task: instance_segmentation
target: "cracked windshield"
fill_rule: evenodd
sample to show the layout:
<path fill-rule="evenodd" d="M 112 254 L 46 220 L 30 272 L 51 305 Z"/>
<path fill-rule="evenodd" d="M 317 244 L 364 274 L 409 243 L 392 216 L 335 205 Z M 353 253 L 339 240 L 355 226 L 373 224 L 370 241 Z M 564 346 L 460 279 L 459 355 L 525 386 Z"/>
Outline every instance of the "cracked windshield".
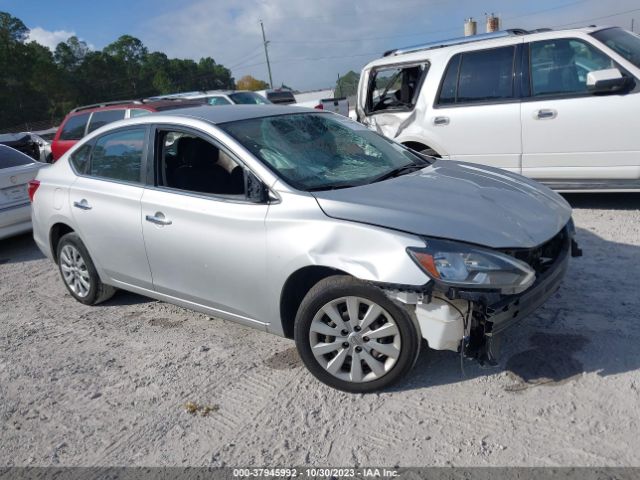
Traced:
<path fill-rule="evenodd" d="M 268 166 L 294 187 L 306 190 L 318 190 L 345 187 L 370 183 L 402 167 L 417 164 L 426 166 L 427 162 L 404 148 L 384 138 L 353 121 L 326 114 L 290 114 L 233 122 L 221 126 Z"/>

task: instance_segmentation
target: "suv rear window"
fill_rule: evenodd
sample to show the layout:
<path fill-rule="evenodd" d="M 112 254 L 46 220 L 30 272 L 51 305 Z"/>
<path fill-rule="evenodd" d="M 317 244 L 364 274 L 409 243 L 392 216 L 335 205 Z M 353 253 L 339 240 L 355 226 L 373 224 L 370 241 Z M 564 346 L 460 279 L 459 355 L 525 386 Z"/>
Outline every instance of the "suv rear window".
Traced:
<path fill-rule="evenodd" d="M 35 162 L 31 158 L 24 154 L 14 149 L 4 145 L 0 145 L 0 169 L 10 168 L 18 166 L 22 166 L 31 164 Z"/>
<path fill-rule="evenodd" d="M 280 92 L 268 92 L 267 97 L 270 102 L 276 104 L 291 104 L 296 102 L 294 95 L 289 91 L 282 91 Z"/>
<path fill-rule="evenodd" d="M 84 135 L 85 130 L 87 122 L 89 117 L 89 113 L 81 114 L 70 116 L 62 127 L 62 131 L 60 135 L 59 140 L 77 140 L 81 139 Z"/>
<path fill-rule="evenodd" d="M 107 124 L 115 121 L 124 119 L 125 113 L 125 109 L 113 109 L 111 110 L 106 110 L 98 111 L 94 112 L 91 118 L 87 134 Z"/>
<path fill-rule="evenodd" d="M 443 79 L 438 100 L 438 105 L 490 102 L 514 98 L 514 68 L 515 46 L 509 46 L 485 50 L 468 52 L 454 56 L 450 61 Z"/>

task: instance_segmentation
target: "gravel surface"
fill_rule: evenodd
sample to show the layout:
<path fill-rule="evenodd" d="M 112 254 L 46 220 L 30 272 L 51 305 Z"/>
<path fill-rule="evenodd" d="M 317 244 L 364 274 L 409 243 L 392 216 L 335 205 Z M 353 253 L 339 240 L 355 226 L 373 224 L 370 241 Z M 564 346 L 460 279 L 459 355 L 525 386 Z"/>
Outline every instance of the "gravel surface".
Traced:
<path fill-rule="evenodd" d="M 335 391 L 317 382 L 302 366 L 291 341 L 122 291 L 103 305 L 89 308 L 74 301 L 65 289 L 54 265 L 44 259 L 28 235 L 0 241 L 0 466 L 43 465 L 97 465 L 297 466 L 396 465 L 640 466 L 640 321 L 640 194 L 569 195 L 584 256 L 573 260 L 562 288 L 545 306 L 511 330 L 503 345 L 502 363 L 497 368 L 483 369 L 467 362 L 463 378 L 457 354 L 424 350 L 410 376 L 391 391 L 367 395 L 353 395 Z"/>

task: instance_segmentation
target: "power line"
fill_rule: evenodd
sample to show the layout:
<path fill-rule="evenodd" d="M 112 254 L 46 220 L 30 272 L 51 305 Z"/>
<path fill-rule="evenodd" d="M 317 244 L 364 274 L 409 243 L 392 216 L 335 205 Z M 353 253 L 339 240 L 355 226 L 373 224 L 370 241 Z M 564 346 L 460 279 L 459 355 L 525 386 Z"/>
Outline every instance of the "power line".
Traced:
<path fill-rule="evenodd" d="M 581 23 L 590 22 L 596 20 L 604 19 L 635 12 L 640 11 L 640 7 L 635 9 L 624 11 L 602 16 L 585 19 L 580 20 L 564 24 L 554 25 L 554 27 L 560 27 L 573 25 L 577 23 Z"/>
<path fill-rule="evenodd" d="M 411 37 L 429 35 L 439 33 L 445 33 L 460 30 L 459 26 L 451 28 L 410 33 L 372 37 L 362 37 L 346 39 L 338 39 L 334 40 L 330 39 L 320 40 L 293 40 L 289 41 L 285 40 L 275 40 L 271 43 L 301 43 L 305 44 L 320 43 L 349 43 L 376 40 L 382 40 L 396 38 Z M 554 7 L 547 8 L 524 14 L 504 18 L 501 20 L 505 21 L 532 16 L 534 16 L 551 11 L 566 8 L 577 4 L 584 3 L 592 0 L 578 0 L 573 2 Z"/>

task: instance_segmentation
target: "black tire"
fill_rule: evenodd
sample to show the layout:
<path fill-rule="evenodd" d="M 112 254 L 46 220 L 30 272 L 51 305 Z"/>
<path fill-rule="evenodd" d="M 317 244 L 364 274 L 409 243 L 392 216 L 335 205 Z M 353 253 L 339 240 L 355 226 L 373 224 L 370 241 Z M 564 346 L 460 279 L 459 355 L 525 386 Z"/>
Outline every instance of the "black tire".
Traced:
<path fill-rule="evenodd" d="M 86 305 L 95 305 L 107 300 L 113 296 L 117 289 L 111 286 L 105 284 L 101 281 L 90 256 L 82 241 L 76 233 L 72 232 L 63 236 L 59 241 L 57 249 L 57 262 L 63 282 L 71 295 L 78 301 Z M 82 259 L 86 267 L 85 271 L 88 278 L 89 287 L 87 292 L 84 296 L 76 292 L 65 279 L 65 275 L 63 271 L 63 262 L 64 264 L 63 250 L 66 246 L 70 246 L 78 252 Z"/>
<path fill-rule="evenodd" d="M 432 157 L 437 158 L 441 158 L 441 156 L 434 150 L 430 148 L 426 148 L 426 149 L 420 151 L 419 153 L 423 155 Z"/>
<path fill-rule="evenodd" d="M 298 310 L 295 322 L 294 335 L 297 349 L 305 365 L 312 374 L 323 383 L 337 389 L 353 393 L 367 393 L 382 389 L 387 387 L 404 377 L 414 365 L 419 353 L 420 343 L 420 337 L 418 329 L 406 310 L 389 299 L 382 290 L 372 285 L 349 276 L 339 275 L 326 278 L 317 283 L 305 296 Z M 401 341 L 401 348 L 394 365 L 383 375 L 370 381 L 356 382 L 341 379 L 328 372 L 319 362 L 312 351 L 310 336 L 310 331 L 314 317 L 328 303 L 340 298 L 354 296 L 375 303 L 389 314 L 398 328 Z"/>

